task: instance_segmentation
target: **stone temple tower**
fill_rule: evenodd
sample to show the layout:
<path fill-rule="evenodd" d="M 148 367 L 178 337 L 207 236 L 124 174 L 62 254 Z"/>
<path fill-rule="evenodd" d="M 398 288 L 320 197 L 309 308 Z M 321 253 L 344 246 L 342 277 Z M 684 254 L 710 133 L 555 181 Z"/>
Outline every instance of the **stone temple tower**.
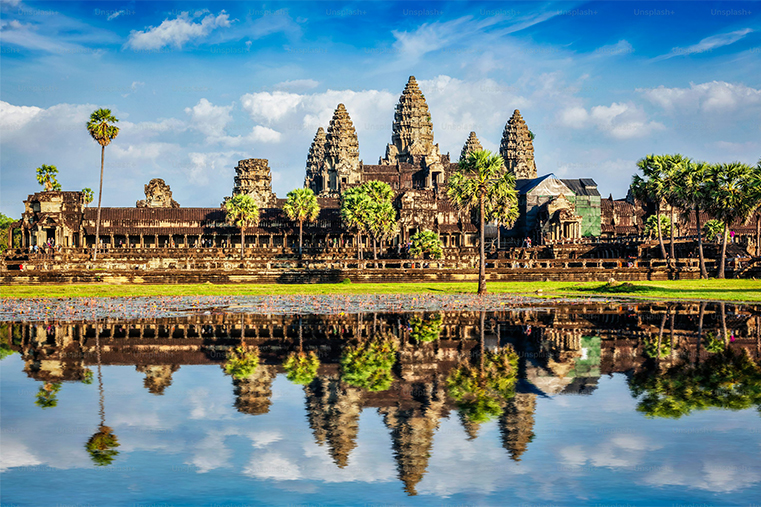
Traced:
<path fill-rule="evenodd" d="M 306 174 L 304 186 L 313 190 L 316 195 L 321 196 L 325 194 L 329 191 L 328 185 L 329 179 L 325 166 L 325 160 L 327 137 L 323 128 L 319 127 L 310 148 L 307 159 L 306 168 Z"/>
<path fill-rule="evenodd" d="M 466 159 L 471 152 L 478 151 L 482 151 L 483 147 L 477 137 L 475 132 L 470 132 L 469 136 L 466 142 L 461 151 L 460 160 Z"/>
<path fill-rule="evenodd" d="M 393 165 L 397 163 L 403 163 L 416 165 L 427 171 L 426 181 L 428 186 L 432 182 L 443 182 L 444 176 L 444 170 L 438 145 L 434 143 L 432 122 L 428 106 L 414 76 L 410 76 L 407 84 L 400 97 L 396 107 L 392 129 L 392 142 L 387 145 L 385 157 L 378 162 L 382 165 Z"/>
<path fill-rule="evenodd" d="M 534 159 L 534 150 L 530 132 L 519 111 L 516 109 L 506 125 L 504 131 L 500 149 L 500 153 L 505 161 L 505 165 L 509 171 L 515 175 L 516 179 L 530 179 L 538 177 Z"/>
<path fill-rule="evenodd" d="M 235 169 L 236 173 L 232 195 L 245 194 L 251 195 L 259 208 L 268 208 L 276 206 L 276 196 L 272 190 L 272 179 L 270 170 L 267 159 L 248 159 L 239 161 Z"/>
<path fill-rule="evenodd" d="M 361 183 L 361 176 L 358 139 L 354 125 L 343 103 L 337 106 L 327 130 L 324 153 L 324 167 L 323 171 L 327 176 L 327 183 L 328 193 L 336 196 L 342 192 L 346 186 Z M 315 145 L 315 154 L 319 154 L 319 148 Z M 314 141 L 318 142 L 319 131 Z"/>

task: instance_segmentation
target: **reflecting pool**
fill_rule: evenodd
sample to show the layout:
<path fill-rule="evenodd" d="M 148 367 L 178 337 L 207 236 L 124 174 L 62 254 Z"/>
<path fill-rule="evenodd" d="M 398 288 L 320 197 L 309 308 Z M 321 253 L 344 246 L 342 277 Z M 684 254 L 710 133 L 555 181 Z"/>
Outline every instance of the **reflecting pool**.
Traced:
<path fill-rule="evenodd" d="M 407 298 L 192 298 L 3 302 L 0 312 L 1 505 L 516 505 L 529 506 L 570 505 L 752 505 L 761 503 L 761 307 L 708 303 L 687 304 L 567 301 L 557 304 L 494 298 Z"/>

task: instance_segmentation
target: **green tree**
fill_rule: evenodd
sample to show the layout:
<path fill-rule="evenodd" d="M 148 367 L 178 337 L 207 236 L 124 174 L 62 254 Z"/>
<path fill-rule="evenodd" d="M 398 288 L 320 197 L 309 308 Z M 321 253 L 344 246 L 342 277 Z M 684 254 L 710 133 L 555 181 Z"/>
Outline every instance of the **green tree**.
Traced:
<path fill-rule="evenodd" d="M 224 372 L 236 379 L 245 379 L 253 375 L 260 362 L 258 347 L 248 347 L 240 346 L 228 351 L 226 361 L 224 365 Z"/>
<path fill-rule="evenodd" d="M 725 224 L 720 220 L 712 219 L 707 221 L 703 226 L 704 231 L 706 235 L 706 239 L 710 242 L 716 242 L 720 244 L 722 236 L 725 232 Z"/>
<path fill-rule="evenodd" d="M 675 215 L 676 209 L 684 204 L 685 173 L 689 170 L 690 160 L 680 154 L 664 155 L 660 157 L 662 164 L 661 178 L 659 180 L 662 187 L 661 189 L 664 199 L 670 208 L 670 220 L 671 228 L 669 232 L 670 240 L 670 248 L 669 255 L 671 259 L 675 259 L 675 238 L 676 226 Z"/>
<path fill-rule="evenodd" d="M 636 175 L 633 177 L 631 187 L 633 193 L 636 198 L 645 201 L 654 202 L 656 211 L 656 223 L 659 243 L 662 259 L 667 258 L 661 227 L 661 217 L 660 210 L 664 201 L 663 186 L 661 179 L 663 170 L 661 156 L 649 155 L 638 161 L 637 166 L 643 173 L 643 177 Z"/>
<path fill-rule="evenodd" d="M 315 222 L 319 216 L 320 208 L 317 199 L 312 190 L 308 188 L 298 188 L 287 193 L 287 200 L 283 206 L 283 210 L 289 219 L 298 222 L 299 228 L 299 256 L 302 256 L 302 240 L 303 222 Z"/>
<path fill-rule="evenodd" d="M 478 294 L 482 295 L 486 293 L 485 251 L 484 228 L 486 221 L 495 222 L 499 225 L 512 225 L 518 217 L 518 202 L 514 176 L 505 169 L 503 158 L 488 151 L 475 151 L 470 153 L 466 159 L 460 161 L 458 170 L 450 177 L 447 189 L 447 195 L 454 207 L 460 211 L 469 213 L 477 209 L 480 239 L 480 258 Z"/>
<path fill-rule="evenodd" d="M 239 227 L 241 231 L 241 259 L 244 259 L 245 236 L 245 232 L 247 228 L 256 224 L 259 219 L 259 210 L 252 196 L 247 194 L 239 194 L 227 199 L 224 205 L 228 222 Z"/>
<path fill-rule="evenodd" d="M 372 204 L 368 195 L 359 187 L 354 187 L 344 191 L 341 195 L 341 205 L 340 212 L 342 220 L 347 228 L 356 230 L 357 236 L 357 257 L 360 262 L 362 259 L 361 236 L 366 230 L 366 216 L 371 212 Z"/>
<path fill-rule="evenodd" d="M 427 256 L 432 259 L 440 259 L 443 254 L 442 244 L 438 234 L 429 230 L 417 231 L 410 239 L 411 241 L 409 252 L 410 256 L 414 258 L 418 258 L 422 256 Z"/>
<path fill-rule="evenodd" d="M 0 214 L 0 253 L 1 253 L 11 248 L 15 248 L 13 244 L 9 244 L 9 236 L 8 232 L 10 227 L 15 221 L 11 218 L 1 213 Z"/>
<path fill-rule="evenodd" d="M 443 320 L 441 313 L 436 313 L 427 319 L 421 318 L 417 316 L 413 316 L 410 320 L 410 338 L 419 343 L 426 343 L 435 341 L 439 339 Z"/>
<path fill-rule="evenodd" d="M 96 223 L 95 246 L 93 254 L 93 259 L 97 259 L 97 251 L 99 244 L 99 236 L 101 217 L 102 191 L 104 168 L 105 147 L 109 145 L 117 136 L 119 132 L 119 128 L 115 125 L 119 120 L 112 115 L 110 109 L 98 109 L 92 113 L 87 124 L 87 129 L 92 138 L 101 146 L 101 161 L 99 191 Z"/>
<path fill-rule="evenodd" d="M 659 223 L 657 215 L 650 215 L 645 221 L 645 225 L 644 234 L 651 238 L 658 235 Z M 660 229 L 661 233 L 670 234 L 671 229 L 671 225 L 670 218 L 665 215 L 660 215 Z"/>
<path fill-rule="evenodd" d="M 86 207 L 91 203 L 93 202 L 94 194 L 92 189 L 86 187 L 82 189 L 83 199 L 83 201 Z"/>
<path fill-rule="evenodd" d="M 88 441 L 85 446 L 87 451 L 90 455 L 91 459 L 96 466 L 106 466 L 110 465 L 119 453 L 115 449 L 120 446 L 117 438 L 110 427 L 101 425 L 98 430 Z"/>
<path fill-rule="evenodd" d="M 700 216 L 700 212 L 708 206 L 708 172 L 710 165 L 704 162 L 691 162 L 682 166 L 680 177 L 681 184 L 678 190 L 678 204 L 689 212 L 694 212 L 695 216 L 698 238 L 698 248 L 701 278 L 708 278 L 704 255 L 703 243 L 702 239 L 703 235 Z"/>
<path fill-rule="evenodd" d="M 45 382 L 40 388 L 36 396 L 35 404 L 43 409 L 57 407 L 57 395 L 63 385 L 59 382 Z"/>
<path fill-rule="evenodd" d="M 709 213 L 717 219 L 724 222 L 724 231 L 719 268 L 717 278 L 725 278 L 726 250 L 729 224 L 736 222 L 747 222 L 761 203 L 761 169 L 737 162 L 726 164 L 718 164 L 710 167 L 709 172 L 708 194 L 710 198 L 708 209 Z"/>
<path fill-rule="evenodd" d="M 397 344 L 394 338 L 390 334 L 346 346 L 342 354 L 340 362 L 341 366 L 341 379 L 348 384 L 370 391 L 384 391 L 390 388 L 393 381 L 391 370 L 396 361 Z"/>
<path fill-rule="evenodd" d="M 317 374 L 320 364 L 317 354 L 313 350 L 307 353 L 301 352 L 292 352 L 286 359 L 283 364 L 287 379 L 297 384 L 304 385 L 310 384 Z"/>
<path fill-rule="evenodd" d="M 56 166 L 43 164 L 36 169 L 36 178 L 39 184 L 43 186 L 45 191 L 60 191 L 62 186 L 58 183 L 56 175 L 58 174 L 58 170 Z"/>

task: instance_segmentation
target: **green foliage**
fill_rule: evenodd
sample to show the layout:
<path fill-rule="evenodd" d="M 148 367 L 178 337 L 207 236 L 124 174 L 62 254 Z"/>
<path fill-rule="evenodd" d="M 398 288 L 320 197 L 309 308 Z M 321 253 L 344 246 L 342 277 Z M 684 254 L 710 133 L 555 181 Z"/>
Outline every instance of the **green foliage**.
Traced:
<path fill-rule="evenodd" d="M 107 466 L 111 464 L 119 452 L 114 449 L 120 446 L 116 436 L 112 432 L 112 428 L 105 426 L 101 426 L 98 432 L 91 437 L 86 444 L 85 447 L 93 462 L 97 466 Z"/>
<path fill-rule="evenodd" d="M 706 239 L 711 242 L 715 241 L 720 242 L 725 232 L 725 227 L 724 222 L 719 220 L 714 219 L 706 221 L 703 227 L 703 231 L 706 236 Z"/>
<path fill-rule="evenodd" d="M 438 340 L 440 335 L 443 318 L 440 313 L 436 313 L 436 314 L 427 319 L 423 319 L 417 316 L 413 316 L 410 320 L 410 337 L 418 342 L 425 343 Z"/>
<path fill-rule="evenodd" d="M 384 336 L 347 346 L 344 350 L 340 361 L 341 367 L 341 379 L 348 384 L 370 391 L 384 391 L 388 389 L 393 381 L 391 370 L 396 361 L 397 344 L 392 336 Z"/>
<path fill-rule="evenodd" d="M 88 369 L 85 369 L 83 373 L 82 383 L 87 385 L 91 385 L 93 383 L 93 379 L 94 375 L 92 370 Z"/>
<path fill-rule="evenodd" d="M 356 229 L 358 233 L 366 233 L 377 242 L 382 241 L 394 235 L 397 231 L 396 210 L 393 205 L 394 192 L 387 183 L 378 181 L 369 181 L 343 192 L 341 196 L 341 217 L 347 227 Z"/>
<path fill-rule="evenodd" d="M 630 393 L 635 397 L 642 397 L 636 409 L 649 417 L 678 418 L 689 414 L 693 411 L 714 408 L 734 410 L 742 410 L 754 407 L 761 408 L 761 369 L 745 352 L 739 353 L 726 349 L 697 366 L 686 363 L 674 366 L 661 374 L 655 372 L 643 371 L 636 374 L 629 379 Z"/>
<path fill-rule="evenodd" d="M 288 380 L 297 384 L 306 385 L 312 382 L 317 373 L 320 363 L 318 356 L 313 350 L 308 353 L 300 352 L 293 352 L 287 357 L 283 364 Z"/>
<path fill-rule="evenodd" d="M 518 370 L 518 356 L 511 347 L 507 347 L 495 352 L 485 351 L 483 359 L 483 365 L 467 362 L 455 368 L 450 374 L 447 381 L 449 395 L 458 403 L 458 408 L 466 419 L 472 422 L 484 422 L 497 417 L 502 413 L 502 404 L 515 396 L 514 386 L 517 380 Z"/>
<path fill-rule="evenodd" d="M 352 283 L 350 278 L 348 277 L 347 277 L 342 280 L 341 284 L 347 285 Z"/>
<path fill-rule="evenodd" d="M 4 342 L 3 342 L 1 343 L 0 344 L 0 361 L 10 356 L 15 353 L 15 351 L 11 349 L 8 343 Z"/>
<path fill-rule="evenodd" d="M 287 200 L 283 206 L 283 210 L 289 219 L 300 223 L 307 222 L 314 222 L 319 215 L 320 209 L 317 199 L 312 190 L 308 188 L 298 188 L 287 193 Z"/>
<path fill-rule="evenodd" d="M 45 191 L 61 191 L 61 186 L 57 180 L 58 168 L 57 170 L 56 166 L 43 164 L 38 168 L 36 170 L 36 178 L 39 184 L 43 186 Z"/>
<path fill-rule="evenodd" d="M 13 219 L 1 213 L 0 214 L 0 253 L 4 252 L 10 248 L 14 248 L 17 246 L 8 244 L 8 231 L 11 225 L 14 221 Z"/>
<path fill-rule="evenodd" d="M 86 187 L 82 189 L 83 199 L 85 206 L 86 206 L 93 202 L 94 197 L 94 193 L 92 189 Z"/>
<path fill-rule="evenodd" d="M 228 351 L 227 358 L 224 368 L 225 372 L 236 379 L 245 379 L 253 375 L 259 363 L 259 349 L 256 347 L 251 347 L 245 348 L 241 346 Z"/>
<path fill-rule="evenodd" d="M 411 238 L 411 244 L 409 250 L 410 256 L 414 258 L 418 258 L 425 255 L 432 259 L 441 259 L 443 252 L 441 242 L 437 233 L 427 230 L 416 232 Z"/>
<path fill-rule="evenodd" d="M 55 382 L 53 383 L 47 382 L 42 386 L 41 386 L 36 396 L 35 404 L 43 409 L 55 407 L 57 406 L 57 395 L 62 386 L 60 382 Z"/>
<path fill-rule="evenodd" d="M 705 350 L 711 353 L 718 353 L 724 351 L 726 347 L 724 341 L 719 338 L 717 333 L 708 333 L 703 339 L 704 344 L 703 345 Z"/>
<path fill-rule="evenodd" d="M 649 237 L 657 236 L 657 215 L 651 215 L 646 219 L 645 224 L 645 234 Z M 666 215 L 660 215 L 661 229 L 662 235 L 670 235 L 671 229 L 671 223 L 670 218 Z"/>
<path fill-rule="evenodd" d="M 659 340 L 657 336 L 650 336 L 644 339 L 644 351 L 646 356 L 653 359 L 667 357 L 671 351 L 670 343 L 661 337 L 660 351 L 658 344 Z"/>
<path fill-rule="evenodd" d="M 466 159 L 460 161 L 458 170 L 449 178 L 447 190 L 448 197 L 454 207 L 463 212 L 479 211 L 482 198 L 484 203 L 484 221 L 493 222 L 510 227 L 518 217 L 518 200 L 514 176 L 506 170 L 502 157 L 487 151 L 475 151 L 470 153 Z"/>
<path fill-rule="evenodd" d="M 112 115 L 110 109 L 98 109 L 91 114 L 87 124 L 87 129 L 93 139 L 103 147 L 108 146 L 112 140 L 116 138 L 119 132 L 119 128 L 114 125 L 119 120 Z"/>
<path fill-rule="evenodd" d="M 227 200 L 224 205 L 228 222 L 243 229 L 255 225 L 259 218 L 259 210 L 252 196 L 247 194 L 238 194 Z"/>

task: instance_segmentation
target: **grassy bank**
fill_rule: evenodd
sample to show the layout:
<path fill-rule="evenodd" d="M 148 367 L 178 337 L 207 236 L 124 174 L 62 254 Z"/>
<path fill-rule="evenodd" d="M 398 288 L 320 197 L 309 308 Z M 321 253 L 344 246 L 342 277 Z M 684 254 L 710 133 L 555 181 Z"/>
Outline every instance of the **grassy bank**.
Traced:
<path fill-rule="evenodd" d="M 1 288 L 2 298 L 52 297 L 56 298 L 77 297 L 181 296 L 287 295 L 356 294 L 413 294 L 418 293 L 439 294 L 476 293 L 476 283 L 456 283 L 341 284 L 267 285 L 239 284 L 222 285 L 204 284 L 172 285 L 117 285 L 93 284 L 42 286 L 10 286 Z M 627 297 L 647 299 L 694 300 L 761 302 L 761 280 L 677 280 L 656 282 L 651 281 L 626 283 L 611 285 L 599 282 L 489 282 L 488 287 L 490 293 L 504 293 L 537 296 L 536 291 L 540 289 L 543 297 Z"/>

